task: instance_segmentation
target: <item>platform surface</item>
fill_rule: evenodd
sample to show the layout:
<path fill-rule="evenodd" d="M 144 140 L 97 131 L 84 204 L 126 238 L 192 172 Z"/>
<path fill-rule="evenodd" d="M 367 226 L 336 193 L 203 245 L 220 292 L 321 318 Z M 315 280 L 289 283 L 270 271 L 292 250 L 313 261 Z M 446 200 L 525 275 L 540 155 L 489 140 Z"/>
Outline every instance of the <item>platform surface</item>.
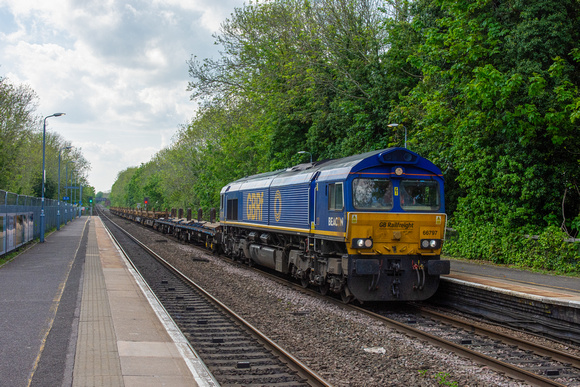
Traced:
<path fill-rule="evenodd" d="M 217 384 L 176 327 L 117 249 L 98 217 L 77 219 L 52 234 L 0 268 L 0 386 L 57 386 L 211 386 Z"/>
<path fill-rule="evenodd" d="M 477 284 L 495 290 L 515 293 L 532 298 L 554 303 L 566 304 L 580 308 L 580 278 L 537 273 L 493 264 L 460 260 L 451 260 L 451 273 L 441 277 L 446 280 Z"/>

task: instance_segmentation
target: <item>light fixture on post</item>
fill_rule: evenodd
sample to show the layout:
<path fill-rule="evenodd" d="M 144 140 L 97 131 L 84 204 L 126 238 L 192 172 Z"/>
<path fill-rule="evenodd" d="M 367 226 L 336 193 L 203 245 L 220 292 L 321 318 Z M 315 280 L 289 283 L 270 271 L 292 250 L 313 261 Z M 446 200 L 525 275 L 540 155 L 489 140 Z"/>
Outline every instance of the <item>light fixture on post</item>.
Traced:
<path fill-rule="evenodd" d="M 68 149 L 72 148 L 72 146 L 68 146 L 64 147 L 59 150 L 58 167 L 58 192 L 57 213 L 57 224 L 56 228 L 58 232 L 60 229 L 60 204 L 61 200 L 60 189 L 60 181 L 61 161 L 61 155 L 62 151 Z"/>
<path fill-rule="evenodd" d="M 404 125 L 396 123 L 392 123 L 387 125 L 389 127 L 398 127 L 399 125 L 403 127 L 405 131 L 405 138 L 404 147 L 407 148 L 407 129 Z"/>
<path fill-rule="evenodd" d="M 51 115 L 44 118 L 43 131 L 43 161 L 42 170 L 41 203 L 40 226 L 40 242 L 44 243 L 45 219 L 44 207 L 45 197 L 45 183 L 46 179 L 45 160 L 46 131 L 46 122 L 47 118 L 54 117 L 58 117 L 66 114 L 64 113 L 55 113 Z"/>
<path fill-rule="evenodd" d="M 310 163 L 312 163 L 312 154 L 310 152 L 306 151 L 300 151 L 296 153 L 299 154 L 309 154 L 310 156 Z"/>

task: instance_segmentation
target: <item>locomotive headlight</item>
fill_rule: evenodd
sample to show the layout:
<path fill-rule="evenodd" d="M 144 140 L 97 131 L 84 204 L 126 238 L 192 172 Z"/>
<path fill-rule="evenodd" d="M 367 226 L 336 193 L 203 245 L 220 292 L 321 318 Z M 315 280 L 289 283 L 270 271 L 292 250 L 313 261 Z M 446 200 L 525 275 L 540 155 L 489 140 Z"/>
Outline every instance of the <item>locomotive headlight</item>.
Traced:
<path fill-rule="evenodd" d="M 357 238 L 352 240 L 352 248 L 363 249 L 368 249 L 373 247 L 373 240 L 370 238 Z"/>
<path fill-rule="evenodd" d="M 441 247 L 441 240 L 437 239 L 422 239 L 420 242 L 421 248 L 424 249 L 437 249 Z"/>

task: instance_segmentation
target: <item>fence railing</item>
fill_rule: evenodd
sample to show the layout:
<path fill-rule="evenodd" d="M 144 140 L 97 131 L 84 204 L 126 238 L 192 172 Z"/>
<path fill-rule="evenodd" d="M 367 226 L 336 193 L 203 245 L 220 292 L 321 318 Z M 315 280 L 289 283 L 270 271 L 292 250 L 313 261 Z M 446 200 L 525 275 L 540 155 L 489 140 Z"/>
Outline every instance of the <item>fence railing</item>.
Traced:
<path fill-rule="evenodd" d="M 40 228 L 41 198 L 22 195 L 0 190 L 0 256 L 17 248 L 23 244 L 40 237 Z M 44 209 L 45 217 L 45 230 L 50 230 L 56 227 L 58 217 L 62 226 L 77 216 L 81 215 L 79 207 L 65 202 L 49 199 L 45 199 Z"/>

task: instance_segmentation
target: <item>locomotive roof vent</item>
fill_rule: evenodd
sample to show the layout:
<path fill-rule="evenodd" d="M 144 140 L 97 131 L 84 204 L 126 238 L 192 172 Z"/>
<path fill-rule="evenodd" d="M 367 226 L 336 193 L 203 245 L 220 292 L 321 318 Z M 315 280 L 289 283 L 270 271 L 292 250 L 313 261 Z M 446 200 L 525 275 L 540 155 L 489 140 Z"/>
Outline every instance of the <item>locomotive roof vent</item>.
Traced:
<path fill-rule="evenodd" d="M 293 171 L 291 172 L 299 171 L 303 171 L 312 168 L 314 165 L 314 163 L 303 163 L 289 168 L 285 171 Z"/>

